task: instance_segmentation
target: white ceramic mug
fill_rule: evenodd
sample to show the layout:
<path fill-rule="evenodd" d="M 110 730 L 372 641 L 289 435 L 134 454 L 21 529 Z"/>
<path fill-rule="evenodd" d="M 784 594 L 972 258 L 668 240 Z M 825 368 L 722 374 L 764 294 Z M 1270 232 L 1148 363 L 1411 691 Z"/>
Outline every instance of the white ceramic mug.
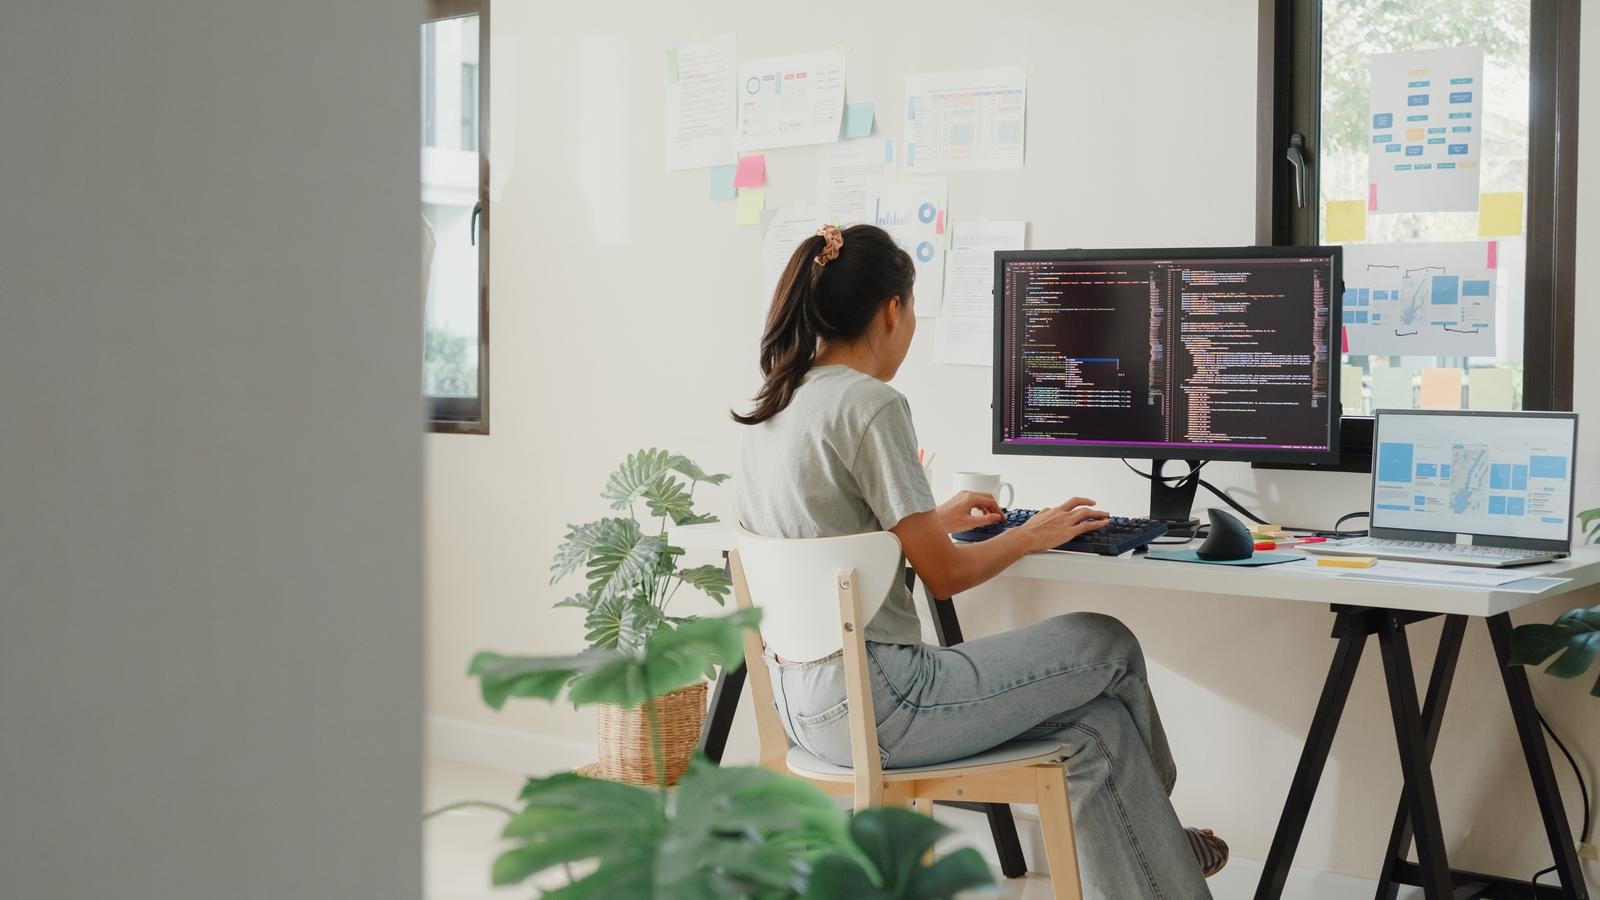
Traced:
<path fill-rule="evenodd" d="M 957 472 L 954 477 L 956 492 L 969 491 L 989 494 L 996 497 L 1003 508 L 1010 508 L 1014 495 L 1014 490 L 1010 483 L 1003 482 L 998 473 Z M 1000 493 L 1003 488 L 1005 493 L 1005 499 L 1000 501 Z"/>

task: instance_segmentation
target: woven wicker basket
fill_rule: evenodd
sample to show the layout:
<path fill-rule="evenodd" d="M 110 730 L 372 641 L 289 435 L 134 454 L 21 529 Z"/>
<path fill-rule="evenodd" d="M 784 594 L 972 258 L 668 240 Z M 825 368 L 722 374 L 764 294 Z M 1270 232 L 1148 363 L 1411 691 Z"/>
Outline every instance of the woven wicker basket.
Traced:
<path fill-rule="evenodd" d="M 649 719 L 643 706 L 628 709 L 600 704 L 597 719 L 597 747 L 599 759 L 595 771 L 598 778 L 639 785 L 655 785 L 658 781 L 652 754 Z M 657 698 L 655 702 L 661 737 L 668 784 L 675 784 L 686 770 L 698 743 L 706 713 L 707 683 L 702 681 Z"/>

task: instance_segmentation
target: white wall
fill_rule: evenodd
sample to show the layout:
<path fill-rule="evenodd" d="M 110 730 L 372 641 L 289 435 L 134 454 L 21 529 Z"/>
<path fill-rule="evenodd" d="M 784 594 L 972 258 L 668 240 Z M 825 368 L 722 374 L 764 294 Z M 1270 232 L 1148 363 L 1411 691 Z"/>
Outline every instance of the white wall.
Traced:
<path fill-rule="evenodd" d="M 503 3 L 494 14 L 493 436 L 429 439 L 429 711 L 443 722 L 492 724 L 561 741 L 589 741 L 588 719 L 565 708 L 520 703 L 497 715 L 485 709 L 462 673 L 474 649 L 569 653 L 581 641 L 580 613 L 546 608 L 561 592 L 546 587 L 548 559 L 566 524 L 602 514 L 596 494 L 607 472 L 631 448 L 663 444 L 720 471 L 733 469 L 738 435 L 725 410 L 745 403 L 758 382 L 755 347 L 767 299 L 758 295 L 758 233 L 733 226 L 731 204 L 708 202 L 704 172 L 663 173 L 660 135 L 663 50 L 674 39 L 733 30 L 743 58 L 837 46 L 848 52 L 850 97 L 877 101 L 880 132 L 898 137 L 904 75 L 924 64 L 950 69 L 1025 61 L 1030 71 L 1027 169 L 951 177 L 954 220 L 1030 217 L 1030 247 L 1241 244 L 1253 241 L 1256 2 L 1109 4 L 1025 2 L 929 6 L 919 21 L 892 4 L 751 5 L 728 2 L 541 9 Z M 1175 799 L 1186 821 L 1217 827 L 1242 856 L 1264 855 L 1332 649 L 1327 612 L 1312 607 L 1172 593 L 1099 594 L 1008 581 L 959 600 L 968 635 L 988 633 L 1061 611 L 1093 608 L 1122 616 L 1143 638 L 1184 773 Z M 1544 865 L 1541 833 L 1481 624 L 1471 628 L 1436 767 L 1454 863 L 1528 875 Z M 1086 493 L 1114 511 L 1143 511 L 1148 488 L 1114 461 L 994 458 L 988 454 L 989 370 L 933 365 L 929 319 L 895 385 L 910 397 L 923 444 L 939 452 L 935 489 L 943 496 L 956 469 L 998 469 L 1017 484 L 1021 505 Z M 1400 786 L 1376 650 L 1362 668 L 1298 862 L 1353 874 L 1374 875 Z M 1363 476 L 1264 472 L 1220 464 L 1207 472 L 1277 521 L 1320 525 L 1366 504 Z M 1600 742 L 1600 716 L 1584 685 L 1536 677 L 1535 688 L 1552 720 L 1591 761 Z M 802 148 L 768 153 L 769 206 L 809 199 L 817 150 Z M 1600 220 L 1594 166 L 1584 173 L 1581 227 Z M 1424 672 L 1437 637 L 1438 623 L 1417 626 L 1412 645 Z M 1600 86 L 1587 74 L 1586 129 L 1600 118 Z M 752 758 L 748 716 L 740 718 L 731 755 Z M 1579 338 L 1600 335 L 1600 322 L 1581 309 Z M 1553 618 L 1561 603 L 1529 610 L 1518 621 Z M 1600 55 L 1600 27 L 1589 17 L 1588 56 Z M 1592 464 L 1600 435 L 1591 423 L 1583 441 Z M 1580 388 L 1581 409 L 1600 417 L 1595 395 Z M 724 488 L 713 502 L 725 513 L 732 491 Z M 1600 138 L 1585 143 L 1600 167 Z M 1580 496 L 1596 499 L 1592 476 Z"/>
<path fill-rule="evenodd" d="M 418 3 L 166 0 L 132 4 L 59 2 L 8 5 L 0 46 L 0 121 L 7 122 L 0 166 L 0 510 L 0 896 L 23 898 L 299 898 L 420 896 L 421 538 L 416 80 Z"/>

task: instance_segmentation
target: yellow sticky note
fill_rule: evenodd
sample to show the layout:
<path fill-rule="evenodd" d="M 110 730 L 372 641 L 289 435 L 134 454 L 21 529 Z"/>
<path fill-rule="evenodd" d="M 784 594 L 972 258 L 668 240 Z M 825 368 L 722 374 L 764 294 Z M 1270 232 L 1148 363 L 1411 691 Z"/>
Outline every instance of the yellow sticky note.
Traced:
<path fill-rule="evenodd" d="M 1350 200 L 1328 201 L 1327 208 L 1325 240 L 1332 242 L 1364 241 L 1366 233 L 1366 200 Z"/>
<path fill-rule="evenodd" d="M 1468 370 L 1468 408 L 1475 410 L 1509 410 L 1513 408 L 1514 391 L 1512 370 L 1500 368 L 1476 368 Z"/>
<path fill-rule="evenodd" d="M 1365 412 L 1363 398 L 1363 370 L 1358 366 L 1342 365 L 1341 370 L 1341 379 L 1340 392 L 1343 415 L 1360 415 Z"/>
<path fill-rule="evenodd" d="M 1406 130 L 1404 136 L 1406 141 L 1411 142 L 1420 142 L 1425 139 L 1424 128 L 1411 128 Z"/>
<path fill-rule="evenodd" d="M 1421 374 L 1420 398 L 1419 407 L 1425 409 L 1461 409 L 1462 370 L 1458 368 L 1424 368 Z"/>
<path fill-rule="evenodd" d="M 1377 558 L 1368 556 L 1326 556 L 1317 558 L 1317 566 L 1339 568 L 1372 568 L 1377 562 Z"/>
<path fill-rule="evenodd" d="M 736 202 L 736 225 L 759 225 L 761 214 L 765 207 L 765 188 L 753 188 L 751 189 L 739 189 Z"/>
<path fill-rule="evenodd" d="M 1503 193 L 1485 193 L 1480 195 L 1479 224 L 1479 235 L 1483 237 L 1519 235 L 1523 234 L 1523 192 L 1505 192 Z"/>

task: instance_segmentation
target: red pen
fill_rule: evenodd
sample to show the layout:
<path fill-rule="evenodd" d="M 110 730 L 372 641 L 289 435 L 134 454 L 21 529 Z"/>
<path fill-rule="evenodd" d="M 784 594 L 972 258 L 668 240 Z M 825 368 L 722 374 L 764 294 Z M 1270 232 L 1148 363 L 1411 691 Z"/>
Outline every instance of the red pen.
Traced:
<path fill-rule="evenodd" d="M 1277 549 L 1277 544 L 1272 541 L 1262 541 L 1254 543 L 1254 549 L 1258 551 L 1268 551 Z"/>

